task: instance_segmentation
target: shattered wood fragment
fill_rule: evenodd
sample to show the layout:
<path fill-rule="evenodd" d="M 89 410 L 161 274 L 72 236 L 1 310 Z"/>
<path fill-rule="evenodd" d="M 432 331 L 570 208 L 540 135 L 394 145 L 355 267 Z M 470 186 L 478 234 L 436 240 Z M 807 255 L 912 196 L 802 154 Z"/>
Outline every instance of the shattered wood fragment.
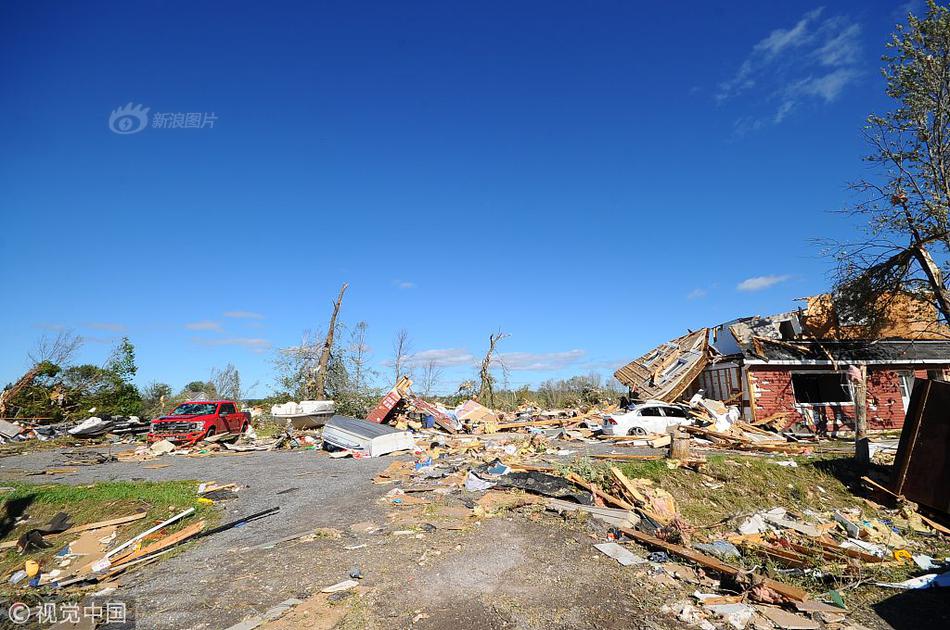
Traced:
<path fill-rule="evenodd" d="M 581 505 L 573 502 L 556 499 L 547 499 L 546 507 L 551 510 L 561 513 L 566 512 L 584 512 L 590 514 L 594 518 L 616 527 L 636 527 L 641 520 L 634 512 L 620 509 Z"/>
<path fill-rule="evenodd" d="M 613 496 L 607 493 L 592 483 L 585 480 L 575 473 L 572 472 L 567 474 L 567 478 L 571 481 L 584 488 L 589 490 L 595 496 L 599 496 L 607 503 L 628 510 L 634 509 L 631 504 L 623 500 Z"/>

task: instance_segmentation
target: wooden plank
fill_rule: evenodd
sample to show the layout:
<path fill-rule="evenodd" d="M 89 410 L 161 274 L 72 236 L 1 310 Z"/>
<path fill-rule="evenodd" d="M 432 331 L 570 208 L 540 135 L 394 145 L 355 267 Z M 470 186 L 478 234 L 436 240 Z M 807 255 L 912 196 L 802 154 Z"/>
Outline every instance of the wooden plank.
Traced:
<path fill-rule="evenodd" d="M 637 504 L 642 505 L 648 504 L 647 498 L 643 496 L 630 480 L 617 468 L 611 465 L 610 470 L 611 473 L 621 486 Z"/>
<path fill-rule="evenodd" d="M 588 490 L 595 496 L 600 496 L 605 502 L 619 507 L 626 510 L 632 510 L 634 506 L 627 502 L 611 495 L 605 492 L 593 484 L 588 482 L 575 473 L 568 473 L 566 478 L 578 485 Z"/>
<path fill-rule="evenodd" d="M 637 541 L 653 547 L 657 547 L 673 554 L 691 561 L 724 575 L 736 577 L 746 572 L 736 567 L 725 563 L 715 558 L 675 544 L 669 543 L 653 536 L 632 529 L 620 528 L 621 532 Z M 750 576 L 757 582 L 793 601 L 803 602 L 807 597 L 807 593 L 800 588 L 774 580 L 753 572 Z"/>
<path fill-rule="evenodd" d="M 121 558 L 112 564 L 113 568 L 117 567 L 135 560 L 139 558 L 145 557 L 173 546 L 201 532 L 205 526 L 205 521 L 201 520 L 155 542 L 138 550 L 121 557 Z"/>

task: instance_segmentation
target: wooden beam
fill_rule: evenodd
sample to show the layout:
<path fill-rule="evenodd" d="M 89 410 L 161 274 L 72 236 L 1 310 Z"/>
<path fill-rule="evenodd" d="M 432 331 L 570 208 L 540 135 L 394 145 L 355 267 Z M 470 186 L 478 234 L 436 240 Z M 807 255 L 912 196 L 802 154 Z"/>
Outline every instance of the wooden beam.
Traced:
<path fill-rule="evenodd" d="M 634 506 L 627 502 L 611 495 L 605 492 L 593 484 L 588 482 L 575 473 L 572 472 L 567 474 L 566 478 L 576 484 L 590 491 L 595 496 L 600 496 L 606 503 L 611 504 L 626 510 L 632 510 Z"/>
<path fill-rule="evenodd" d="M 659 548 L 722 574 L 735 578 L 741 575 L 746 575 L 746 572 L 737 567 L 725 563 L 715 558 L 678 545 L 672 544 L 650 535 L 638 531 L 620 527 L 621 532 L 637 541 L 646 545 Z M 793 601 L 803 602 L 808 596 L 805 591 L 797 587 L 774 580 L 753 572 L 750 576 L 757 582 Z"/>

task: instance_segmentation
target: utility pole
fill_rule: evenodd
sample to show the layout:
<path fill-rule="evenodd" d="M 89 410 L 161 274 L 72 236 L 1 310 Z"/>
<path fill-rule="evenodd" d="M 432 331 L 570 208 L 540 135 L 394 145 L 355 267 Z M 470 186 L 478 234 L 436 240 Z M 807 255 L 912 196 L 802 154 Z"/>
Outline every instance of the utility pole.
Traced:
<path fill-rule="evenodd" d="M 326 374 L 334 338 L 335 327 L 338 314 L 343 299 L 344 293 L 348 286 L 345 282 L 341 288 L 333 310 L 328 329 L 319 361 L 315 382 L 315 392 L 320 400 L 326 399 L 325 383 L 326 385 Z"/>

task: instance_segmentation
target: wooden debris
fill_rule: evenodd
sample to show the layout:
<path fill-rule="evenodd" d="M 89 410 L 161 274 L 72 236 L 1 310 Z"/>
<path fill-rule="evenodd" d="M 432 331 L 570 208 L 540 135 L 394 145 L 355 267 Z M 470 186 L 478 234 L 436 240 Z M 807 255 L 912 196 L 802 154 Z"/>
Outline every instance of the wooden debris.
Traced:
<path fill-rule="evenodd" d="M 605 503 L 611 504 L 623 509 L 630 510 L 634 507 L 628 502 L 608 494 L 592 483 L 588 482 L 575 473 L 571 472 L 566 475 L 566 478 L 581 487 L 590 491 L 595 497 L 599 496 L 603 499 Z"/>
<path fill-rule="evenodd" d="M 201 520 L 138 550 L 123 556 L 111 564 L 115 568 L 141 558 L 146 557 L 171 547 L 200 533 L 205 528 L 205 521 Z"/>
<path fill-rule="evenodd" d="M 675 544 L 669 543 L 660 539 L 633 529 L 621 528 L 621 532 L 639 542 L 662 549 L 724 575 L 736 578 L 747 573 L 743 570 L 725 563 L 715 558 Z M 804 601 L 807 597 L 807 592 L 797 587 L 777 581 L 752 572 L 751 576 L 756 582 L 761 584 L 792 601 Z"/>

